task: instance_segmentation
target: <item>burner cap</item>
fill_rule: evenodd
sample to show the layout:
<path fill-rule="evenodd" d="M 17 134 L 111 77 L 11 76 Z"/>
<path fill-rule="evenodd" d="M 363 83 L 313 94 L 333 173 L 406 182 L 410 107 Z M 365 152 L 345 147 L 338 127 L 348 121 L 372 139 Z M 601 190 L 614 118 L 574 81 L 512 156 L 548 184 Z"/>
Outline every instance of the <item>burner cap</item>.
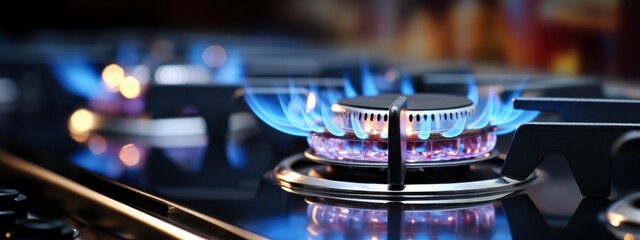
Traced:
<path fill-rule="evenodd" d="M 493 150 L 496 140 L 495 127 L 488 125 L 482 128 L 466 129 L 465 126 L 476 112 L 476 107 L 471 100 L 464 97 L 454 95 L 422 93 L 406 96 L 407 107 L 403 109 L 400 119 L 402 128 L 407 145 L 407 162 L 411 165 L 422 167 L 429 165 L 458 165 L 486 159 L 484 156 Z M 389 109 L 391 104 L 402 95 L 398 94 L 382 94 L 384 95 L 357 97 L 340 100 L 331 106 L 333 127 L 344 132 L 344 134 L 323 133 L 311 132 L 308 137 L 308 141 L 316 156 L 309 158 L 322 162 L 333 164 L 344 164 L 363 167 L 382 166 L 387 164 L 387 141 L 389 130 Z"/>
<path fill-rule="evenodd" d="M 451 129 L 459 120 L 463 120 L 475 114 L 476 108 L 475 104 L 466 98 L 454 95 L 436 94 L 417 94 L 407 96 L 407 107 L 405 113 L 405 124 L 412 129 L 423 129 L 426 127 L 431 129 L 433 133 L 437 133 Z M 388 120 L 388 113 L 390 104 L 400 96 L 399 94 L 384 94 L 376 96 L 368 96 L 343 99 L 332 105 L 331 109 L 336 117 L 335 122 L 338 127 L 347 131 L 351 130 L 354 120 L 361 126 L 367 126 L 368 131 L 383 131 Z"/>
<path fill-rule="evenodd" d="M 407 110 L 412 111 L 421 111 L 440 110 L 461 108 L 469 106 L 473 104 L 469 99 L 460 96 L 441 94 L 418 94 L 407 96 Z M 390 104 L 400 96 L 400 94 L 384 94 L 372 97 L 362 96 L 351 98 L 342 99 L 337 102 L 340 104 L 346 106 L 376 110 L 388 110 Z"/>

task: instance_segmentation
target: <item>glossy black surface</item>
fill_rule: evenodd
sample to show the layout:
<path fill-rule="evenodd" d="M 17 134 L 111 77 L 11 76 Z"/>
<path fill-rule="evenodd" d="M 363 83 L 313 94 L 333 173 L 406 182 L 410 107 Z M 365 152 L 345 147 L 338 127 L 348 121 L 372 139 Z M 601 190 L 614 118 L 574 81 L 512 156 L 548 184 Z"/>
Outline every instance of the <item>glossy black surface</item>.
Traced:
<path fill-rule="evenodd" d="M 612 195 L 608 198 L 584 198 L 575 182 L 570 165 L 556 152 L 552 152 L 541 162 L 535 162 L 548 176 L 539 183 L 525 191 L 495 202 L 485 202 L 460 206 L 429 206 L 394 203 L 375 205 L 307 198 L 286 192 L 265 180 L 264 175 L 284 158 L 304 151 L 308 146 L 304 138 L 290 136 L 275 130 L 258 120 L 235 94 L 240 85 L 212 86 L 164 86 L 148 92 L 145 108 L 151 118 L 179 117 L 180 109 L 186 105 L 193 105 L 198 110 L 186 115 L 202 115 L 207 123 L 208 139 L 205 144 L 185 145 L 177 139 L 162 146 L 155 145 L 145 138 L 94 132 L 86 143 L 77 143 L 67 129 L 68 119 L 77 107 L 86 107 L 84 100 L 70 95 L 51 79 L 46 79 L 25 91 L 46 91 L 40 101 L 26 102 L 0 115 L 0 148 L 46 167 L 108 196 L 161 215 L 169 211 L 166 206 L 123 191 L 108 181 L 113 181 L 163 198 L 263 236 L 276 239 L 354 239 L 362 238 L 395 239 L 412 237 L 418 239 L 506 239 L 613 238 L 599 217 L 610 202 L 627 193 L 639 190 L 637 175 L 640 165 L 637 161 L 619 156 L 611 159 Z M 566 139 L 548 138 L 530 139 L 533 144 L 510 150 L 511 135 L 503 135 L 498 140 L 499 150 L 512 158 L 527 157 L 533 146 L 555 145 L 553 141 L 572 141 L 571 145 L 578 149 L 590 149 L 602 139 L 591 139 L 588 132 L 578 136 L 567 133 Z M 491 223 L 480 229 L 475 229 L 477 221 L 466 216 L 467 210 L 479 208 L 489 211 Z M 126 161 L 119 155 L 124 149 L 136 151 L 136 161 Z M 317 216 L 320 207 L 333 216 L 327 215 L 324 222 Z M 573 161 L 580 162 L 584 158 L 600 158 L 599 156 L 583 154 Z M 602 182 L 601 176 L 588 175 L 580 177 Z M 464 174 L 465 170 L 453 169 L 450 174 Z M 524 89 L 544 96 L 545 91 Z M 380 181 L 384 182 L 387 173 L 382 172 Z M 430 89 L 419 83 L 416 89 Z M 603 185 L 596 195 L 606 192 Z M 366 215 L 369 221 L 357 221 Z M 451 223 L 434 223 L 443 219 Z M 456 86 L 464 89 L 466 83 Z"/>
<path fill-rule="evenodd" d="M 133 187 L 186 206 L 266 237 L 279 239 L 328 238 L 349 239 L 355 237 L 372 237 L 371 233 L 382 234 L 365 225 L 346 221 L 343 228 L 328 227 L 322 232 L 312 232 L 308 226 L 313 225 L 311 207 L 301 196 L 290 194 L 265 181 L 263 175 L 289 154 L 302 152 L 306 148 L 304 140 L 271 131 L 265 126 L 260 126 L 261 131 L 249 138 L 235 142 L 226 142 L 226 139 L 212 138 L 206 146 L 164 148 L 150 147 L 123 136 L 96 135 L 105 139 L 108 150 L 100 154 L 93 153 L 88 147 L 76 144 L 71 141 L 56 141 L 52 139 L 68 139 L 69 135 L 50 135 L 49 147 L 44 150 L 50 158 L 36 160 L 47 166 L 57 166 L 69 163 Z M 607 204 L 597 201 L 593 204 L 580 203 L 593 201 L 582 197 L 572 177 L 568 166 L 564 162 L 546 159 L 539 167 L 549 173 L 549 177 L 523 194 L 493 203 L 484 203 L 495 207 L 495 224 L 490 232 L 477 235 L 466 231 L 467 237 L 489 239 L 535 239 L 560 236 L 579 236 L 586 226 L 592 234 L 610 237 L 597 216 Z M 397 223 L 400 213 L 389 205 L 388 218 L 391 223 L 388 229 L 422 229 L 412 235 L 420 239 L 435 236 L 444 239 L 454 239 L 460 231 L 448 227 L 432 228 L 414 228 L 408 223 Z M 130 143 L 135 144 L 143 154 L 138 164 L 128 167 L 118 158 L 116 150 Z M 20 153 L 18 146 L 30 145 L 28 141 L 21 143 L 4 144 L 4 148 Z M 105 192 L 99 183 L 92 189 Z M 438 207 L 422 212 L 438 212 Z M 420 208 L 420 206 L 406 206 L 402 209 Z M 398 236 L 376 236 L 391 239 Z M 87 181 L 77 180 L 90 186 Z M 52 148 L 59 151 L 45 151 Z M 499 141 L 509 141 L 507 137 Z"/>
<path fill-rule="evenodd" d="M 391 103 L 389 107 L 389 122 L 388 157 L 388 165 L 387 172 L 388 186 L 389 190 L 400 190 L 404 189 L 406 174 L 406 158 L 404 149 L 406 149 L 406 135 L 402 129 L 405 129 L 402 112 L 407 109 L 408 101 L 407 97 L 399 96 L 396 100 Z"/>

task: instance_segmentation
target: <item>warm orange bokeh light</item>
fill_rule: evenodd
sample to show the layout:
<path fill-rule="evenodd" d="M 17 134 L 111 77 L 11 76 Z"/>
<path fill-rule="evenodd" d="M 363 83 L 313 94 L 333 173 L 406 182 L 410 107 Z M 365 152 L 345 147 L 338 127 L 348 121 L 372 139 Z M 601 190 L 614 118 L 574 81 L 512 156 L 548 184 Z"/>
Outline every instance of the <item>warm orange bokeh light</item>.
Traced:
<path fill-rule="evenodd" d="M 69 120 L 69 124 L 68 126 L 70 131 L 77 134 L 83 133 L 89 130 L 94 126 L 95 120 L 93 115 L 94 114 L 89 111 L 85 109 L 79 109 L 74 112 L 71 116 Z"/>
<path fill-rule="evenodd" d="M 131 99 L 137 98 L 140 95 L 141 89 L 139 81 L 135 78 L 131 76 L 125 78 L 119 86 L 120 93 L 126 98 Z"/>
<path fill-rule="evenodd" d="M 103 85 L 105 86 L 108 91 L 114 92 L 118 91 L 119 86 L 120 86 L 125 78 L 125 74 L 124 69 L 119 66 L 116 64 L 111 64 L 107 66 L 103 69 L 102 75 Z"/>

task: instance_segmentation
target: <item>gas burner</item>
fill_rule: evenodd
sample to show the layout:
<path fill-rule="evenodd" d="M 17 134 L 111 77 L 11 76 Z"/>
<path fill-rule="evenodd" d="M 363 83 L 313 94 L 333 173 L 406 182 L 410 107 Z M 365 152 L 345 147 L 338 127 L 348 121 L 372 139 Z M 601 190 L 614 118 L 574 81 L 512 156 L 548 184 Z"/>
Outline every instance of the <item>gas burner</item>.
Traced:
<path fill-rule="evenodd" d="M 409 137 L 406 142 L 407 167 L 430 167 L 464 165 L 488 159 L 497 156 L 496 152 L 492 151 L 495 146 L 497 138 L 495 132 L 495 128 L 490 126 L 477 130 L 467 130 L 454 138 L 447 138 L 435 135 L 425 140 L 415 137 Z M 349 136 L 343 137 L 337 137 L 332 135 L 312 132 L 307 139 L 311 148 L 304 153 L 309 159 L 319 162 L 360 167 L 386 167 L 388 158 L 388 145 L 386 139 L 375 137 L 364 140 Z"/>
<path fill-rule="evenodd" d="M 357 168 L 324 164 L 308 160 L 303 154 L 297 154 L 284 160 L 275 167 L 274 171 L 267 174 L 267 178 L 287 191 L 307 196 L 373 203 L 385 203 L 393 201 L 409 204 L 463 204 L 483 202 L 497 200 L 513 193 L 527 188 L 543 177 L 543 173 L 537 170 L 522 182 L 500 175 L 500 162 L 495 159 L 472 165 L 442 168 L 414 168 L 406 170 L 406 179 L 403 190 L 397 190 L 388 187 L 387 170 L 380 168 Z"/>
<path fill-rule="evenodd" d="M 438 94 L 419 94 L 407 97 L 399 95 L 381 95 L 373 97 L 360 97 L 342 100 L 331 106 L 334 116 L 332 126 L 341 130 L 320 133 L 314 132 L 308 137 L 311 149 L 283 160 L 267 177 L 287 191 L 307 196 L 374 203 L 399 202 L 411 204 L 463 204 L 492 201 L 526 188 L 539 179 L 542 173 L 536 171 L 524 179 L 516 180 L 500 174 L 501 162 L 493 149 L 496 140 L 495 128 L 485 124 L 477 129 L 464 127 L 467 117 L 472 117 L 475 111 L 475 105 L 465 98 Z M 334 136 L 334 132 L 345 132 L 340 136 Z"/>
<path fill-rule="evenodd" d="M 405 136 L 406 147 L 405 154 L 408 167 L 442 166 L 447 165 L 458 165 L 487 159 L 496 144 L 496 136 L 495 127 L 488 125 L 478 129 L 464 129 L 464 122 L 476 113 L 476 106 L 466 98 L 452 95 L 436 94 L 415 94 L 407 97 L 407 107 L 402 113 L 401 119 Z M 369 167 L 385 167 L 388 157 L 389 104 L 401 95 L 395 94 L 386 94 L 369 97 L 359 97 L 343 99 L 339 101 L 331 107 L 334 117 L 335 125 L 346 133 L 342 136 L 336 136 L 327 132 L 318 133 L 313 131 L 308 137 L 308 142 L 312 150 L 306 153 L 309 158 L 315 161 L 336 164 Z"/>

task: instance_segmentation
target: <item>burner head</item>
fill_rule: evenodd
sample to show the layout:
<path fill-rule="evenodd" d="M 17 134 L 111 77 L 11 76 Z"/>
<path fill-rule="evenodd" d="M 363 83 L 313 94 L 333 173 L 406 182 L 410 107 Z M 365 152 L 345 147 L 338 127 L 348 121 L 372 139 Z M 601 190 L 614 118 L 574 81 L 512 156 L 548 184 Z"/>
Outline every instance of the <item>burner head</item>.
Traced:
<path fill-rule="evenodd" d="M 459 165 L 486 159 L 490 156 L 497 139 L 494 127 L 489 125 L 479 129 L 469 129 L 465 128 L 469 119 L 475 114 L 476 106 L 469 99 L 459 96 L 440 94 L 417 94 L 407 96 L 407 109 L 403 111 L 401 120 L 405 127 L 404 132 L 406 145 L 407 167 L 421 167 Z M 309 144 L 313 150 L 306 153 L 311 160 L 333 164 L 350 165 L 364 167 L 385 167 L 388 159 L 388 149 L 389 105 L 401 95 L 397 94 L 382 94 L 384 95 L 343 99 L 332 105 L 333 119 L 334 125 L 346 133 L 342 136 L 336 136 L 327 132 L 321 133 L 313 132 L 309 134 L 308 139 Z"/>
<path fill-rule="evenodd" d="M 451 129 L 457 121 L 464 119 L 475 114 L 476 107 L 471 101 L 466 98 L 453 95 L 437 94 L 416 94 L 414 95 L 406 96 L 408 105 L 405 114 L 405 121 L 407 128 L 416 131 L 427 127 L 431 130 L 437 132 Z M 387 124 L 388 118 L 389 104 L 402 95 L 396 94 L 384 94 L 376 96 L 366 96 L 344 99 L 333 105 L 331 109 L 338 118 L 338 126 L 346 130 L 353 130 L 353 127 L 348 127 L 355 121 L 362 126 L 364 130 L 370 133 L 383 132 Z"/>

